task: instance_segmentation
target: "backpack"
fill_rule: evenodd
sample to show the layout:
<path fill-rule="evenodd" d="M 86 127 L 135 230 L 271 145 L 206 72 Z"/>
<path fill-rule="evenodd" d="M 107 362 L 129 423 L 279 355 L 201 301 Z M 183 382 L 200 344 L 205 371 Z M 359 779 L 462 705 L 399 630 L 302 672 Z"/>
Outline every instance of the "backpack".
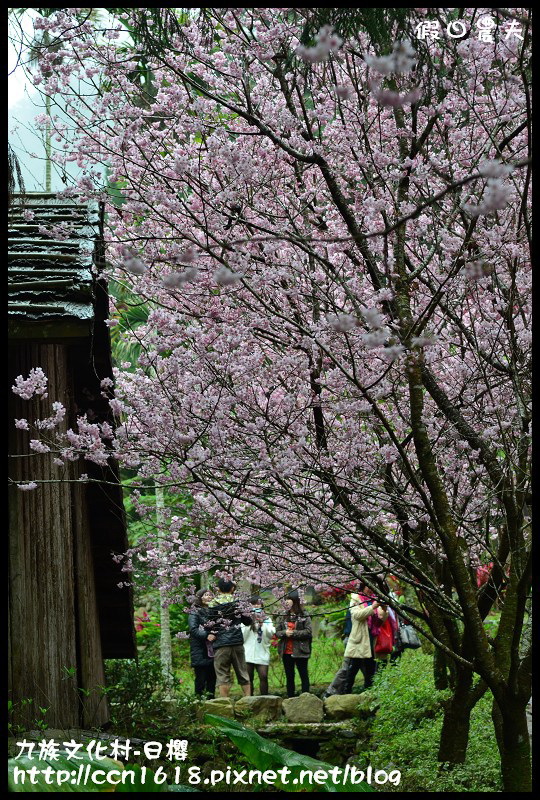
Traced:
<path fill-rule="evenodd" d="M 393 650 L 393 635 L 391 623 L 389 618 L 387 618 L 380 628 L 376 639 L 374 651 L 376 656 L 381 656 L 391 654 Z"/>

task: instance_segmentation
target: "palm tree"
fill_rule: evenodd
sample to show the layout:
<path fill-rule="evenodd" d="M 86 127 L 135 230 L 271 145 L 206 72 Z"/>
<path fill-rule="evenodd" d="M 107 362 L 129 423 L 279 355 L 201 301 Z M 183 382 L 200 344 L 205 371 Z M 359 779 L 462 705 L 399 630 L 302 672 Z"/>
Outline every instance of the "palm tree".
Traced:
<path fill-rule="evenodd" d="M 111 282 L 110 289 L 120 312 L 117 325 L 111 328 L 111 338 L 113 358 L 117 365 L 127 361 L 132 364 L 131 370 L 137 364 L 142 345 L 136 340 L 136 333 L 137 328 L 146 323 L 150 307 L 148 303 L 143 302 L 124 285 L 116 282 Z M 169 698 L 173 683 L 172 648 L 169 607 L 167 603 L 167 591 L 161 586 L 159 590 L 160 620 L 160 656 L 162 675 L 165 688 Z M 156 525 L 158 532 L 158 547 L 162 549 L 165 536 L 162 530 L 165 504 L 164 491 L 162 487 L 155 486 Z M 135 335 L 130 337 L 130 333 Z"/>
<path fill-rule="evenodd" d="M 146 323 L 149 315 L 150 305 L 132 292 L 125 284 L 111 280 L 109 284 L 109 292 L 114 300 L 119 313 L 116 318 L 117 324 L 110 329 L 113 360 L 116 366 L 126 362 L 136 365 L 141 351 L 141 345 L 137 340 L 137 328 Z"/>

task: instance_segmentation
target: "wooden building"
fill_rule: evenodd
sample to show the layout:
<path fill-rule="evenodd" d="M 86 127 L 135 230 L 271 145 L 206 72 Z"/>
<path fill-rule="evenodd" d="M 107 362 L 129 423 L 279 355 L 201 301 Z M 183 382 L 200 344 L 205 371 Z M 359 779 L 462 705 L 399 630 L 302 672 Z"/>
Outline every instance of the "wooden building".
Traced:
<path fill-rule="evenodd" d="M 96 204 L 81 204 L 72 199 L 59 199 L 53 194 L 27 193 L 23 209 L 15 196 L 9 215 L 8 291 L 9 325 L 8 415 L 10 464 L 9 515 L 9 689 L 16 723 L 30 728 L 41 715 L 37 707 L 48 708 L 45 719 L 50 727 L 102 726 L 108 719 L 103 670 L 103 658 L 134 658 L 136 653 L 131 589 L 117 585 L 127 579 L 112 556 L 128 549 L 121 488 L 114 462 L 104 469 L 88 461 L 70 462 L 66 468 L 53 465 L 53 453 L 35 454 L 28 446 L 37 433 L 16 429 L 14 419 L 26 418 L 30 423 L 50 415 L 52 401 L 61 401 L 68 411 L 63 430 L 76 427 L 76 418 L 86 413 L 92 422 L 113 422 L 107 400 L 102 396 L 101 379 L 112 378 L 107 289 L 101 274 L 103 267 L 103 210 Z M 23 400 L 11 390 L 17 376 L 27 377 L 32 367 L 41 367 L 48 378 L 48 397 Z M 60 223 L 70 224 L 69 238 L 56 240 L 39 230 Z M 22 492 L 15 484 L 36 480 L 39 488 Z M 83 472 L 100 483 L 78 481 Z"/>

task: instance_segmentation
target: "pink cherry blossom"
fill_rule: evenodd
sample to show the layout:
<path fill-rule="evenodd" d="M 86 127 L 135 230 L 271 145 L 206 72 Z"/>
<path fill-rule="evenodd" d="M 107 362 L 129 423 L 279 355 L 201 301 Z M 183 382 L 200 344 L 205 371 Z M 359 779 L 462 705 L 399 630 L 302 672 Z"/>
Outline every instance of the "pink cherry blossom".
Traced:
<path fill-rule="evenodd" d="M 523 55 L 499 38 L 489 47 L 471 37 L 457 46 L 447 36 L 418 46 L 398 40 L 391 51 L 361 56 L 373 48 L 365 30 L 349 37 L 323 26 L 309 46 L 299 45 L 305 28 L 291 9 L 213 9 L 210 33 L 194 13 L 178 41 L 153 64 L 153 96 L 132 80 L 136 62 L 119 53 L 117 40 L 97 24 L 78 31 L 72 9 L 46 22 L 67 50 L 60 63 L 45 57 L 36 76 L 47 91 L 58 91 L 74 130 L 65 155 L 93 173 L 76 188 L 89 198 L 107 203 L 106 241 L 111 278 L 126 285 L 148 310 L 148 318 L 125 341 L 137 345 L 137 354 L 116 368 L 114 388 L 104 387 L 118 426 L 114 433 L 81 415 L 68 431 L 47 432 L 64 461 L 116 462 L 134 472 L 133 505 L 148 531 L 125 556 L 126 573 L 140 561 L 171 601 L 185 602 L 186 584 L 204 572 L 228 572 L 284 595 L 289 584 L 331 586 L 392 569 L 425 602 L 440 610 L 421 621 L 436 638 L 436 616 L 471 632 L 471 655 L 454 642 L 458 658 L 471 658 L 501 698 L 507 689 L 483 668 L 494 656 L 484 631 L 473 568 L 498 558 L 523 578 L 530 533 L 523 507 L 530 491 L 531 373 L 530 145 Z M 102 165 L 123 185 L 121 215 L 113 208 L 95 172 Z M 89 54 L 104 79 L 98 91 L 75 95 L 72 86 L 84 80 Z M 45 390 L 46 380 L 19 378 L 16 393 L 29 398 Z M 157 524 L 153 488 L 161 488 L 168 502 Z M 427 19 L 428 9 L 410 9 L 411 29 Z M 111 310 L 122 321 L 123 309 Z"/>
<path fill-rule="evenodd" d="M 43 397 L 47 397 L 46 391 L 47 387 L 47 379 L 41 367 L 37 367 L 30 370 L 29 377 L 25 380 L 21 374 L 15 379 L 15 383 L 12 387 L 13 392 L 26 400 L 30 399 L 35 395 Z"/>

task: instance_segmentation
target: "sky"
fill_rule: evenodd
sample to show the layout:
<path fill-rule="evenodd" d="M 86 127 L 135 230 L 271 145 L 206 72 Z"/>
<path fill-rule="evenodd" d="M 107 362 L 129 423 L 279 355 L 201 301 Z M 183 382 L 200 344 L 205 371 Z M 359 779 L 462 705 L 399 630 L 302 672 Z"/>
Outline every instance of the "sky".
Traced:
<path fill-rule="evenodd" d="M 27 82 L 25 77 L 23 68 L 17 65 L 19 60 L 17 50 L 10 38 L 8 42 L 8 108 L 10 109 L 21 101 L 25 94 L 25 90 L 35 94 L 35 90 L 30 85 L 26 86 Z M 32 19 L 33 15 L 31 11 L 21 17 L 21 22 L 24 31 L 27 36 L 31 36 L 33 32 Z M 10 21 L 10 33 L 16 31 L 16 27 L 12 27 Z"/>
<path fill-rule="evenodd" d="M 34 34 L 33 20 L 38 14 L 30 9 L 19 18 L 10 14 L 9 21 L 8 64 L 8 131 L 9 141 L 19 160 L 27 191 L 45 191 L 45 150 L 42 132 L 37 130 L 34 121 L 35 116 L 44 112 L 44 101 L 28 79 L 20 62 L 24 62 L 24 53 L 18 53 L 12 39 L 20 39 L 20 30 L 14 19 L 19 19 L 26 38 L 31 40 Z M 55 192 L 65 188 L 65 184 L 60 177 L 60 172 L 53 162 L 52 169 L 51 190 Z M 72 161 L 65 169 L 69 177 L 75 178 L 81 173 Z M 103 17 L 108 16 L 104 9 L 98 9 Z M 62 116 L 61 111 L 56 107 L 53 112 Z"/>
<path fill-rule="evenodd" d="M 44 190 L 45 168 L 44 157 L 45 153 L 42 136 L 35 129 L 33 118 L 42 111 L 39 95 L 26 77 L 23 67 L 19 64 L 18 53 L 13 43 L 9 40 L 8 45 L 8 133 L 10 143 L 19 159 L 22 169 L 26 189 L 30 191 Z M 32 36 L 33 32 L 32 18 L 34 12 L 29 12 L 20 19 L 26 36 Z M 58 177 L 53 174 L 52 190 L 63 188 Z M 14 30 L 10 22 L 10 34 Z M 28 153 L 35 153 L 36 157 L 31 157 Z"/>

